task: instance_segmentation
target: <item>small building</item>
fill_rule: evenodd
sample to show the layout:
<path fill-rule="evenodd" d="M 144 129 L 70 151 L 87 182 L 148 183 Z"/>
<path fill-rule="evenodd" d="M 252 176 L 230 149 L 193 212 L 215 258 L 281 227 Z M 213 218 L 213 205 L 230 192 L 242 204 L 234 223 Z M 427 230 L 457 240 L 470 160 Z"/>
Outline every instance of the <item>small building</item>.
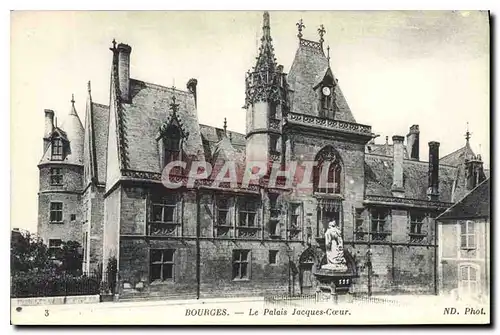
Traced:
<path fill-rule="evenodd" d="M 437 217 L 438 227 L 438 264 L 439 290 L 441 294 L 449 294 L 456 295 L 460 298 L 470 297 L 475 298 L 489 296 L 490 268 L 490 247 L 489 243 L 490 237 L 490 178 L 487 178 L 471 191 L 466 196 Z"/>

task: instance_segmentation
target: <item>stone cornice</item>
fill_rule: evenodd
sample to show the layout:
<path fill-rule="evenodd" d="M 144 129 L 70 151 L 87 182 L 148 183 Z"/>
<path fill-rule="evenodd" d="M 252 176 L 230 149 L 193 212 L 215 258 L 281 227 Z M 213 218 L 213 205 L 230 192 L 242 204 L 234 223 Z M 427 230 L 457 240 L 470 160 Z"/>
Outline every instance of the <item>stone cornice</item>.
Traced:
<path fill-rule="evenodd" d="M 364 203 L 368 205 L 372 204 L 375 205 L 384 205 L 396 207 L 406 207 L 423 208 L 442 209 L 446 209 L 452 205 L 452 203 L 445 202 L 416 199 L 400 198 L 396 197 L 376 196 L 365 196 Z"/>

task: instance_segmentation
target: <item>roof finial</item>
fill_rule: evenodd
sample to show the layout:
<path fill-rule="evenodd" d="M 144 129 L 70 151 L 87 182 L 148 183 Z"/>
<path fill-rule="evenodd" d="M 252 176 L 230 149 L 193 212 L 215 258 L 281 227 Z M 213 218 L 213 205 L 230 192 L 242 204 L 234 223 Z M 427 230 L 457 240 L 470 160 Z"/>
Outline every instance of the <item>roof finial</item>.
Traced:
<path fill-rule="evenodd" d="M 269 38 L 270 36 L 270 19 L 269 12 L 267 11 L 265 11 L 263 15 L 263 38 Z"/>
<path fill-rule="evenodd" d="M 172 87 L 172 103 L 170 104 L 170 108 L 175 114 L 178 110 L 179 104 L 176 103 L 176 99 L 175 90 L 176 90 L 175 86 L 175 78 L 174 80 L 174 84 Z"/>
<path fill-rule="evenodd" d="M 318 33 L 320 37 L 319 41 L 322 45 L 324 41 L 323 37 L 326 33 L 326 31 L 323 24 L 322 23 L 318 29 Z"/>
<path fill-rule="evenodd" d="M 72 92 L 72 95 L 71 102 L 74 107 L 75 100 L 74 99 L 74 95 Z"/>
<path fill-rule="evenodd" d="M 328 44 L 327 49 L 327 60 L 330 61 L 330 48 Z"/>
<path fill-rule="evenodd" d="M 89 95 L 91 92 L 91 81 L 89 80 L 87 84 L 87 88 Z"/>
<path fill-rule="evenodd" d="M 227 121 L 225 117 L 224 120 L 224 124 L 223 129 L 224 127 L 224 132 L 226 135 L 227 131 Z"/>
<path fill-rule="evenodd" d="M 466 142 L 468 143 L 470 138 L 472 134 L 473 133 L 469 132 L 469 123 L 467 122 L 465 138 L 466 138 Z"/>
<path fill-rule="evenodd" d="M 116 41 L 113 37 L 112 43 L 113 45 L 113 49 L 116 49 Z"/>
<path fill-rule="evenodd" d="M 232 141 L 232 134 L 230 131 L 229 135 L 229 139 L 231 143 Z"/>
<path fill-rule="evenodd" d="M 173 93 L 172 100 L 174 105 L 176 102 L 176 98 L 175 93 L 176 89 L 175 84 L 175 78 L 173 78 L 172 93 Z"/>
<path fill-rule="evenodd" d="M 302 31 L 302 30 L 307 27 L 303 24 L 303 19 L 301 18 L 296 24 L 296 25 L 298 29 L 298 35 L 296 35 L 300 38 L 298 39 L 302 39 L 303 36 Z"/>

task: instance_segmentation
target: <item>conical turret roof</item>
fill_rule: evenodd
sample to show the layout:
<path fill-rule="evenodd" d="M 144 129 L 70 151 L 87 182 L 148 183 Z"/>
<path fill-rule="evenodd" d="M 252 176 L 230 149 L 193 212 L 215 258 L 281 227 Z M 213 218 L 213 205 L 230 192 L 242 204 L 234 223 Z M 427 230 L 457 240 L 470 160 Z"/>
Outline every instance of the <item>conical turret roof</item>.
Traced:
<path fill-rule="evenodd" d="M 84 128 L 75 108 L 75 102 L 73 96 L 71 102 L 71 107 L 69 112 L 61 126 L 61 129 L 66 133 L 67 139 L 69 142 L 69 148 L 65 156 L 64 162 L 74 164 L 83 164 L 84 131 Z"/>

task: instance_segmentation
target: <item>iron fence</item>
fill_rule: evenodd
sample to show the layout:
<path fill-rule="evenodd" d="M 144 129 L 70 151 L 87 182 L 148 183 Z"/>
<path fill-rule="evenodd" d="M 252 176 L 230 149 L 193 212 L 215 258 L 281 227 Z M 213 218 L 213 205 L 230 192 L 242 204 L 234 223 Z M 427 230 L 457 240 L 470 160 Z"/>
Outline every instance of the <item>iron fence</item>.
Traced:
<path fill-rule="evenodd" d="M 96 295 L 103 292 L 110 293 L 114 293 L 114 281 L 108 273 L 97 273 L 85 273 L 79 276 L 68 274 L 43 273 L 41 274 L 19 273 L 11 276 L 11 298 L 43 297 L 58 296 Z"/>

